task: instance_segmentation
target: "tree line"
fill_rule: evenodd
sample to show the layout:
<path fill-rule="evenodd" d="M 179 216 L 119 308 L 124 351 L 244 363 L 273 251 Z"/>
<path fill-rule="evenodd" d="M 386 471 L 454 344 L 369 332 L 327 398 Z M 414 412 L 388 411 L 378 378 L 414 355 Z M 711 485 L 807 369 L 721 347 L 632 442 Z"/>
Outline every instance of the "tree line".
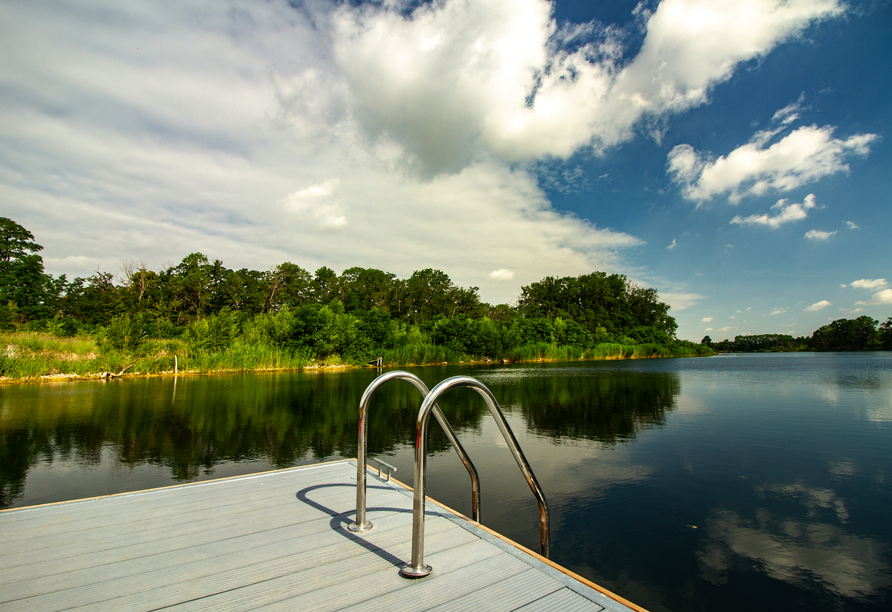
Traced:
<path fill-rule="evenodd" d="M 54 277 L 44 272 L 40 246 L 29 231 L 8 218 L 0 218 L 0 325 L 5 330 L 43 332 L 59 336 L 94 335 L 103 349 L 138 353 L 149 339 L 177 339 L 193 352 L 223 353 L 237 342 L 273 347 L 309 361 L 333 357 L 359 364 L 388 352 L 403 352 L 397 362 L 412 363 L 419 347 L 440 347 L 441 351 L 422 351 L 421 361 L 473 358 L 486 360 L 542 358 L 549 347 L 576 347 L 580 356 L 602 345 L 615 344 L 653 355 L 709 353 L 708 348 L 675 338 L 676 322 L 654 289 L 638 287 L 623 275 L 597 272 L 577 277 L 547 278 L 522 287 L 516 306 L 482 302 L 477 287 L 458 287 L 444 271 L 429 268 L 416 271 L 406 279 L 375 268 L 350 267 L 339 274 L 324 265 L 313 273 L 290 261 L 265 270 L 231 269 L 199 252 L 187 255 L 180 263 L 154 271 L 142 263 L 124 262 L 120 275 L 98 270 L 87 278 Z"/>
<path fill-rule="evenodd" d="M 780 352 L 803 351 L 861 351 L 892 350 L 892 316 L 882 323 L 866 315 L 853 319 L 839 319 L 821 327 L 813 332 L 811 336 L 795 337 L 781 334 L 739 335 L 732 341 L 727 339 L 714 343 L 708 335 L 703 338 L 700 343 L 720 352 Z"/>

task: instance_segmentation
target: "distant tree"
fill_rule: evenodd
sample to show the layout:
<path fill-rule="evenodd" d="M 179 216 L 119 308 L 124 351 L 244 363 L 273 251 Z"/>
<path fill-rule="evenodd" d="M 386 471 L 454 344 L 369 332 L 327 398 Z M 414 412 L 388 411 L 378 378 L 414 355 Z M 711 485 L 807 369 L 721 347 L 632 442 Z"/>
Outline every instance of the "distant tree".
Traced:
<path fill-rule="evenodd" d="M 483 315 L 493 321 L 507 321 L 517 315 L 517 310 L 513 307 L 507 304 L 498 304 L 494 306 L 489 304 L 482 304 Z"/>
<path fill-rule="evenodd" d="M 882 350 L 892 350 L 892 317 L 888 317 L 886 321 L 879 326 L 878 330 L 879 336 L 879 340 Z"/>
<path fill-rule="evenodd" d="M 212 294 L 213 281 L 219 279 L 221 272 L 218 265 L 216 271 L 204 254 L 196 252 L 188 255 L 173 270 L 173 284 L 175 291 L 176 299 L 181 305 L 178 315 L 177 324 L 182 325 L 211 312 L 210 301 Z M 212 278 L 212 270 L 216 273 L 217 279 Z"/>
<path fill-rule="evenodd" d="M 267 312 L 277 312 L 284 307 L 295 307 L 309 303 L 312 298 L 311 289 L 312 277 L 308 271 L 290 262 L 285 262 L 275 267 L 268 275 L 267 289 L 268 293 L 267 300 Z"/>
<path fill-rule="evenodd" d="M 342 301 L 347 312 L 360 312 L 375 309 L 389 311 L 394 285 L 395 275 L 371 268 L 352 267 L 344 271 L 339 278 L 340 290 L 342 296 Z"/>
<path fill-rule="evenodd" d="M 447 314 L 448 298 L 455 288 L 447 273 L 429 268 L 414 272 L 406 282 L 406 293 L 404 298 L 406 318 L 416 324 L 424 323 L 430 321 L 438 314 Z"/>
<path fill-rule="evenodd" d="M 877 321 L 868 316 L 864 315 L 853 320 L 845 319 L 836 320 L 828 325 L 823 326 L 814 332 L 812 336 L 812 343 L 817 350 L 826 351 L 849 351 L 876 350 L 880 345 L 880 340 L 877 331 Z"/>
<path fill-rule="evenodd" d="M 638 287 L 623 275 L 594 272 L 577 278 L 569 277 L 561 278 L 547 277 L 541 281 L 522 287 L 517 309 L 522 316 L 532 319 L 543 317 L 553 322 L 558 318 L 573 320 L 586 328 L 596 338 L 603 335 L 598 329 L 603 329 L 604 333 L 616 337 L 628 336 L 642 342 L 657 342 L 665 344 L 674 340 L 677 327 L 676 321 L 669 314 L 669 306 L 659 300 L 655 289 Z"/>
<path fill-rule="evenodd" d="M 708 346 L 712 346 L 712 339 L 707 335 L 701 340 L 700 344 Z"/>
<path fill-rule="evenodd" d="M 321 305 L 327 305 L 332 301 L 340 298 L 339 283 L 337 274 L 330 268 L 323 266 L 315 271 L 311 287 L 314 303 Z"/>
<path fill-rule="evenodd" d="M 114 274 L 97 270 L 94 274 L 87 278 L 77 277 L 65 286 L 65 297 L 62 303 L 62 311 L 64 315 L 78 320 L 88 325 L 108 325 L 113 318 L 124 314 L 128 310 L 127 303 L 123 300 L 124 294 L 114 283 Z"/>
<path fill-rule="evenodd" d="M 6 217 L 0 217 L 0 303 L 7 307 L 10 303 L 14 304 L 19 316 L 26 320 L 37 320 L 51 317 L 64 281 L 64 276 L 59 282 L 55 282 L 50 275 L 45 274 L 42 257 L 38 253 L 44 248 L 35 242 L 33 234 L 22 226 Z"/>

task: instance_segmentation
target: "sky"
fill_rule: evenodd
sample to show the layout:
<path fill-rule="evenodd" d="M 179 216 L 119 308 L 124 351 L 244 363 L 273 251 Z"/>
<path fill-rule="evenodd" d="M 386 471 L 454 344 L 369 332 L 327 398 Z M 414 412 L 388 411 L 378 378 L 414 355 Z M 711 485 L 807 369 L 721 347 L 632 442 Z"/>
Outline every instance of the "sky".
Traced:
<path fill-rule="evenodd" d="M 0 5 L 0 212 L 33 232 L 49 274 L 87 277 L 99 270 L 120 275 L 128 260 L 158 270 L 198 251 L 230 268 L 266 270 L 287 260 L 308 269 L 379 268 L 406 279 L 414 270 L 437 268 L 490 303 L 515 303 L 522 287 L 548 276 L 576 276 L 597 270 L 625 275 L 640 286 L 655 287 L 679 324 L 678 337 L 696 341 L 765 333 L 807 335 L 833 320 L 867 315 L 884 322 L 892 309 L 892 0 L 733 0 L 591 1 L 503 0 L 375 1 L 185 0 L 173 4 L 139 0 L 1 0 Z"/>

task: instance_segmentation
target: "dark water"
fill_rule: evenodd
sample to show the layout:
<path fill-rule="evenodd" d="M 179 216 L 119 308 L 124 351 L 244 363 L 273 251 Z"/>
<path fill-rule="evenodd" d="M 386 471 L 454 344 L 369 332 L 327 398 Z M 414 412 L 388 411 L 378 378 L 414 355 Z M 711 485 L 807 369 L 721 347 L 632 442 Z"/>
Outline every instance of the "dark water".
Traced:
<path fill-rule="evenodd" d="M 439 367 L 412 370 L 430 386 L 451 375 L 468 374 L 482 379 L 498 399 L 547 496 L 552 516 L 552 559 L 651 610 L 886 610 L 892 608 L 892 353 L 738 355 L 696 359 L 473 367 Z M 16 507 L 259 471 L 356 455 L 357 400 L 377 372 L 367 370 L 336 373 L 302 373 L 0 386 L 0 506 Z M 481 473 L 483 523 L 535 550 L 538 546 L 536 505 L 482 401 L 473 391 L 456 388 L 440 404 Z M 410 384 L 397 381 L 383 386 L 374 396 L 370 416 L 369 449 L 398 467 L 397 479 L 412 484 L 412 427 L 421 396 Z M 427 493 L 461 512 L 470 513 L 469 479 L 443 436 L 432 427 Z"/>

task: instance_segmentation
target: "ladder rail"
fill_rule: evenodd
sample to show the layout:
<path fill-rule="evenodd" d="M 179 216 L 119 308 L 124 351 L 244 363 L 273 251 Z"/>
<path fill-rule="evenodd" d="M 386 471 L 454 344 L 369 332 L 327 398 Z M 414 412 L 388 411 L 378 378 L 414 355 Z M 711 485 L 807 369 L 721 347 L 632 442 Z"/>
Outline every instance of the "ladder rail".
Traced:
<path fill-rule="evenodd" d="M 549 528 L 549 516 L 547 504 L 542 490 L 496 400 L 491 391 L 478 380 L 467 376 L 456 376 L 440 382 L 426 396 L 419 410 L 416 422 L 416 449 L 414 483 L 412 547 L 411 563 L 403 567 L 399 572 L 406 578 L 420 578 L 428 575 L 433 569 L 423 561 L 426 455 L 428 420 L 431 412 L 435 412 L 436 402 L 443 393 L 455 387 L 470 387 L 483 397 L 503 436 L 537 501 L 539 510 L 540 552 L 542 556 L 548 558 L 550 553 Z"/>
<path fill-rule="evenodd" d="M 421 393 L 424 399 L 430 394 L 425 384 L 416 376 L 408 372 L 396 370 L 385 373 L 379 376 L 369 384 L 362 396 L 359 407 L 359 422 L 357 460 L 356 515 L 354 522 L 347 526 L 350 531 L 361 533 L 369 530 L 374 526 L 366 517 L 367 439 L 367 428 L 368 408 L 373 394 L 381 385 L 392 380 L 404 380 L 412 383 Z M 434 403 L 431 410 L 468 472 L 471 481 L 472 507 L 473 520 L 480 523 L 480 492 L 479 477 L 476 469 L 439 407 Z"/>

